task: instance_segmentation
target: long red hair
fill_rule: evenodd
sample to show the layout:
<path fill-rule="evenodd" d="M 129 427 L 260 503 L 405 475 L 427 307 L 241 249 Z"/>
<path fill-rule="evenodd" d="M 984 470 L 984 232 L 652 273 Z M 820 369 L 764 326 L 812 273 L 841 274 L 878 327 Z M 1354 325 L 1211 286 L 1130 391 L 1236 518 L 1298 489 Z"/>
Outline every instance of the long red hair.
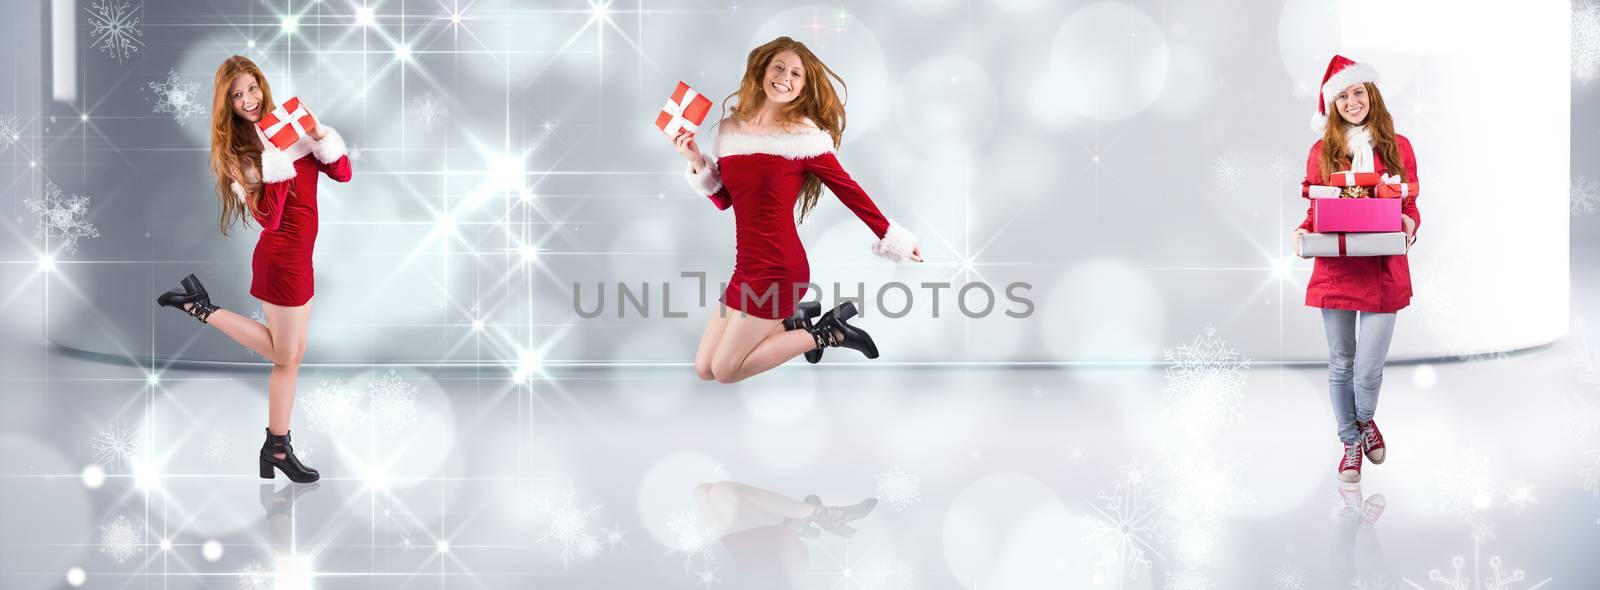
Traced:
<path fill-rule="evenodd" d="M 221 205 L 220 229 L 225 236 L 236 220 L 248 226 L 251 218 L 247 212 L 258 212 L 262 190 L 259 175 L 261 163 L 261 147 L 252 123 L 235 115 L 228 94 L 234 79 L 241 74 L 253 75 L 262 93 L 261 112 L 270 112 L 276 108 L 268 83 L 260 68 L 248 58 L 236 55 L 225 60 L 219 67 L 215 76 L 210 138 L 210 169 L 216 181 L 215 191 Z M 245 203 L 241 202 L 231 189 L 234 182 L 245 188 Z"/>
<path fill-rule="evenodd" d="M 1410 182 L 1400 156 L 1395 137 L 1394 122 L 1376 85 L 1371 83 L 1363 83 L 1369 98 L 1369 112 L 1363 124 L 1367 127 L 1379 159 L 1389 174 L 1401 175 L 1405 182 Z M 1341 116 L 1330 106 L 1323 132 L 1323 140 L 1320 158 L 1320 172 L 1325 183 L 1331 173 L 1350 169 L 1352 159 L 1345 141 L 1344 128 L 1345 124 Z"/>
<path fill-rule="evenodd" d="M 799 96 L 782 108 L 779 120 L 785 128 L 808 118 L 821 129 L 831 135 L 835 150 L 839 147 L 846 124 L 845 103 L 832 85 L 835 80 L 844 91 L 847 99 L 848 89 L 841 77 L 829 68 L 802 43 L 783 35 L 752 50 L 747 57 L 747 67 L 738 91 L 724 99 L 723 108 L 733 118 L 742 122 L 747 121 L 758 113 L 766 100 L 762 87 L 766 69 L 777 55 L 784 51 L 792 51 L 800 58 L 804 72 L 804 83 Z M 808 173 L 804 178 L 798 203 L 799 218 L 802 223 L 817 201 L 822 187 L 820 179 Z M 727 102 L 736 98 L 738 102 L 730 109 Z"/>

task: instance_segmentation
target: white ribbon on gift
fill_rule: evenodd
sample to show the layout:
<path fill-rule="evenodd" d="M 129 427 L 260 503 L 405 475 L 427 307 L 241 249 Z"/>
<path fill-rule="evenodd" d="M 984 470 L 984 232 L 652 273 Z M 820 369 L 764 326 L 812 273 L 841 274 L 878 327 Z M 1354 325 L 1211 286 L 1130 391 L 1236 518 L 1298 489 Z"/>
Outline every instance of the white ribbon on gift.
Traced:
<path fill-rule="evenodd" d="M 307 135 L 307 131 L 300 123 L 300 118 L 309 115 L 314 117 L 305 105 L 304 101 L 298 101 L 294 112 L 285 112 L 282 106 L 274 110 L 273 114 L 279 117 L 279 122 L 265 130 L 264 135 L 268 137 L 272 137 L 282 130 L 285 125 L 292 126 L 298 136 L 303 137 Z"/>
<path fill-rule="evenodd" d="M 1315 185 L 1311 185 L 1307 187 L 1307 197 L 1312 199 L 1339 198 L 1342 192 L 1342 187 Z"/>
<path fill-rule="evenodd" d="M 663 107 L 662 111 L 672 116 L 671 120 L 663 130 L 668 136 L 676 137 L 680 130 L 687 129 L 692 132 L 698 130 L 698 125 L 687 119 L 684 115 L 686 109 L 700 94 L 690 88 L 686 88 L 684 96 L 681 102 L 676 102 L 669 98 Z"/>
<path fill-rule="evenodd" d="M 1392 175 L 1386 174 L 1381 177 L 1382 182 L 1385 184 L 1399 186 L 1400 198 L 1409 198 L 1409 184 L 1403 182 L 1403 178 L 1398 175 Z"/>

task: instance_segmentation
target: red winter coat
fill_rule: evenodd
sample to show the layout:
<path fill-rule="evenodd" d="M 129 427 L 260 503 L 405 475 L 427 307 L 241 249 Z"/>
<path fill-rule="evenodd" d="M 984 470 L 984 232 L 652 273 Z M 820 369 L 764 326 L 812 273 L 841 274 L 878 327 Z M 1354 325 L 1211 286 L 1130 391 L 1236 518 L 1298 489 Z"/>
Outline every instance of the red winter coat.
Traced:
<path fill-rule="evenodd" d="M 1408 261 L 1405 255 L 1360 257 L 1319 257 L 1315 259 L 1313 272 L 1307 286 L 1305 304 L 1311 307 L 1385 313 L 1395 312 L 1408 306 L 1412 295 Z M 1310 149 L 1303 186 L 1327 184 L 1320 170 L 1320 158 L 1323 142 L 1319 140 Z M 1414 151 L 1408 139 L 1397 134 L 1395 138 L 1405 170 L 1405 182 L 1419 182 Z M 1413 196 L 1402 200 L 1401 211 L 1420 227 L 1420 216 Z M 1311 231 L 1314 213 L 1308 202 L 1306 218 L 1299 228 Z M 1376 173 L 1388 173 L 1382 161 L 1375 152 L 1374 158 Z"/>

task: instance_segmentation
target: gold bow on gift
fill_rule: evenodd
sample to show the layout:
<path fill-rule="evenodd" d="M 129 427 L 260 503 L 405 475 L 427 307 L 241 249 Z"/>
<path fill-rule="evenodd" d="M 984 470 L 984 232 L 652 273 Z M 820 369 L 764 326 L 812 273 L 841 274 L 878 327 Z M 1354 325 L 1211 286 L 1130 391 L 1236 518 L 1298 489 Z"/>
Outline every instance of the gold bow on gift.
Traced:
<path fill-rule="evenodd" d="M 1370 191 L 1369 187 L 1353 186 L 1347 186 L 1342 188 L 1339 198 L 1367 198 L 1371 197 Z"/>

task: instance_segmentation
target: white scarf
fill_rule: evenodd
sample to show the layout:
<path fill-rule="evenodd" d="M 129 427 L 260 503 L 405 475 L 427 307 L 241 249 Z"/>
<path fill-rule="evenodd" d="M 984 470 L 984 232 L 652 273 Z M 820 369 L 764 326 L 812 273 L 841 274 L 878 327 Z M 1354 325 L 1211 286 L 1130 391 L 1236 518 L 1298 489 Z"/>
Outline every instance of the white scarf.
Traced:
<path fill-rule="evenodd" d="M 1351 172 L 1375 172 L 1374 155 L 1374 150 L 1370 133 L 1364 125 L 1346 125 L 1345 130 L 1346 146 L 1352 157 Z"/>

